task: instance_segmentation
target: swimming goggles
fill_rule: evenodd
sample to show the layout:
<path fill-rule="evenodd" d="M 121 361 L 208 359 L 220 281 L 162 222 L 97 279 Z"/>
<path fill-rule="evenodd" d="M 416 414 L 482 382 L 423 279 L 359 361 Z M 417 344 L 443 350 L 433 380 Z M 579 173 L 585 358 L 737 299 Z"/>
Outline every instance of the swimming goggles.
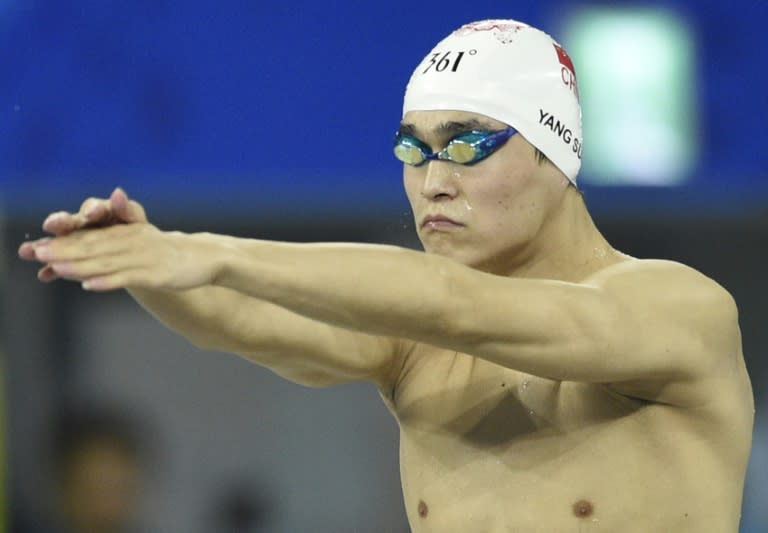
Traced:
<path fill-rule="evenodd" d="M 509 138 L 517 132 L 514 128 L 509 127 L 503 130 L 495 131 L 480 131 L 476 130 L 460 133 L 452 138 L 442 150 L 435 152 L 425 143 L 412 135 L 400 132 L 396 136 L 394 142 L 394 151 L 395 157 L 404 163 L 413 166 L 420 166 L 430 160 L 445 160 L 464 165 L 471 165 L 484 159 L 500 148 Z"/>

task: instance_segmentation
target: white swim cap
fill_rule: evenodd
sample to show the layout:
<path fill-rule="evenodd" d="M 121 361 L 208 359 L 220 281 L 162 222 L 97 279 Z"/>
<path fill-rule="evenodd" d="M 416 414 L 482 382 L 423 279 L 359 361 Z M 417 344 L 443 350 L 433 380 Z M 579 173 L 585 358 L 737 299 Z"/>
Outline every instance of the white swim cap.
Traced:
<path fill-rule="evenodd" d="M 513 127 L 553 162 L 574 184 L 581 164 L 582 145 L 581 116 L 575 70 L 565 50 L 547 34 L 526 24 L 512 20 L 485 20 L 464 25 L 444 39 L 430 52 L 412 74 L 405 93 L 403 113 L 418 110 L 454 110 L 478 113 L 505 123 Z"/>

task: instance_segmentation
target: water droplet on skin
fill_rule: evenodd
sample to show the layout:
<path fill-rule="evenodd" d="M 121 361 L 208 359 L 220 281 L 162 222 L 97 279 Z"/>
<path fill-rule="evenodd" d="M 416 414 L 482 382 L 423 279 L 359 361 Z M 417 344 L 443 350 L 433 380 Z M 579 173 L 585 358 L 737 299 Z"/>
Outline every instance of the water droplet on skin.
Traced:
<path fill-rule="evenodd" d="M 409 229 L 410 223 L 412 219 L 412 215 L 410 211 L 406 211 L 401 214 L 404 220 L 402 227 L 405 230 Z"/>
<path fill-rule="evenodd" d="M 524 380 L 522 384 L 522 389 L 525 390 L 527 389 L 529 385 L 529 381 L 528 380 Z"/>
<path fill-rule="evenodd" d="M 461 172 L 455 171 L 452 174 L 453 178 L 454 178 L 458 179 L 462 177 L 460 173 Z"/>
<path fill-rule="evenodd" d="M 535 414 L 533 410 L 529 410 L 528 413 L 529 415 L 533 415 Z"/>
<path fill-rule="evenodd" d="M 464 203 L 467 210 L 470 211 L 473 209 L 471 205 L 469 204 L 467 200 L 464 200 Z"/>

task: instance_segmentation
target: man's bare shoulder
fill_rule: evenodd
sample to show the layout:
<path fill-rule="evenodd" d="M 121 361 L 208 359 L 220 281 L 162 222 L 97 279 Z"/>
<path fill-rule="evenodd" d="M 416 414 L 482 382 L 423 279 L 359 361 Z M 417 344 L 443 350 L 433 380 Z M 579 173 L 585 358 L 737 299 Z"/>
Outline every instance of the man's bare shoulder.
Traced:
<path fill-rule="evenodd" d="M 696 280 L 713 284 L 719 286 L 714 280 L 706 276 L 697 270 L 685 264 L 665 259 L 639 259 L 626 255 L 622 255 L 622 259 L 610 264 L 591 275 L 585 282 L 592 280 L 610 279 L 615 277 L 628 275 L 659 276 L 683 276 L 690 277 L 692 282 Z"/>
<path fill-rule="evenodd" d="M 678 262 L 667 260 L 629 258 L 597 271 L 584 280 L 584 284 L 601 288 L 621 298 L 633 298 L 633 303 L 641 307 L 648 304 L 661 306 L 673 313 L 688 311 L 695 309 L 696 313 L 686 313 L 678 318 L 688 318 L 705 322 L 714 319 L 734 326 L 737 319 L 737 308 L 734 299 L 726 289 L 714 280 L 694 268 Z"/>
<path fill-rule="evenodd" d="M 644 382 L 612 384 L 624 393 L 655 401 L 663 401 L 680 405 L 702 404 L 702 398 L 711 397 L 710 384 L 718 383 L 721 387 L 724 379 L 729 379 L 736 386 L 744 386 L 743 359 L 736 303 L 730 293 L 717 282 L 691 267 L 674 261 L 628 259 L 593 274 L 583 282 L 603 290 L 619 303 L 618 309 L 625 313 L 626 321 L 644 333 L 635 337 L 640 344 L 638 348 L 649 358 L 659 358 L 659 367 L 670 366 L 676 370 L 671 380 L 649 383 Z"/>

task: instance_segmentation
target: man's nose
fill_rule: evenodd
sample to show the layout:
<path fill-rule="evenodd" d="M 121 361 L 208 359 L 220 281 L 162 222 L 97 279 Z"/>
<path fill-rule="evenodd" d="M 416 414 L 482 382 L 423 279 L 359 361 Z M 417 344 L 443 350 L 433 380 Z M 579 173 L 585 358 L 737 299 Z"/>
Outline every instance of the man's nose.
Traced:
<path fill-rule="evenodd" d="M 426 163 L 427 168 L 422 190 L 422 196 L 430 199 L 451 198 L 455 198 L 458 193 L 458 180 L 459 174 L 455 168 L 455 164 L 445 161 L 437 160 L 433 160 Z"/>

